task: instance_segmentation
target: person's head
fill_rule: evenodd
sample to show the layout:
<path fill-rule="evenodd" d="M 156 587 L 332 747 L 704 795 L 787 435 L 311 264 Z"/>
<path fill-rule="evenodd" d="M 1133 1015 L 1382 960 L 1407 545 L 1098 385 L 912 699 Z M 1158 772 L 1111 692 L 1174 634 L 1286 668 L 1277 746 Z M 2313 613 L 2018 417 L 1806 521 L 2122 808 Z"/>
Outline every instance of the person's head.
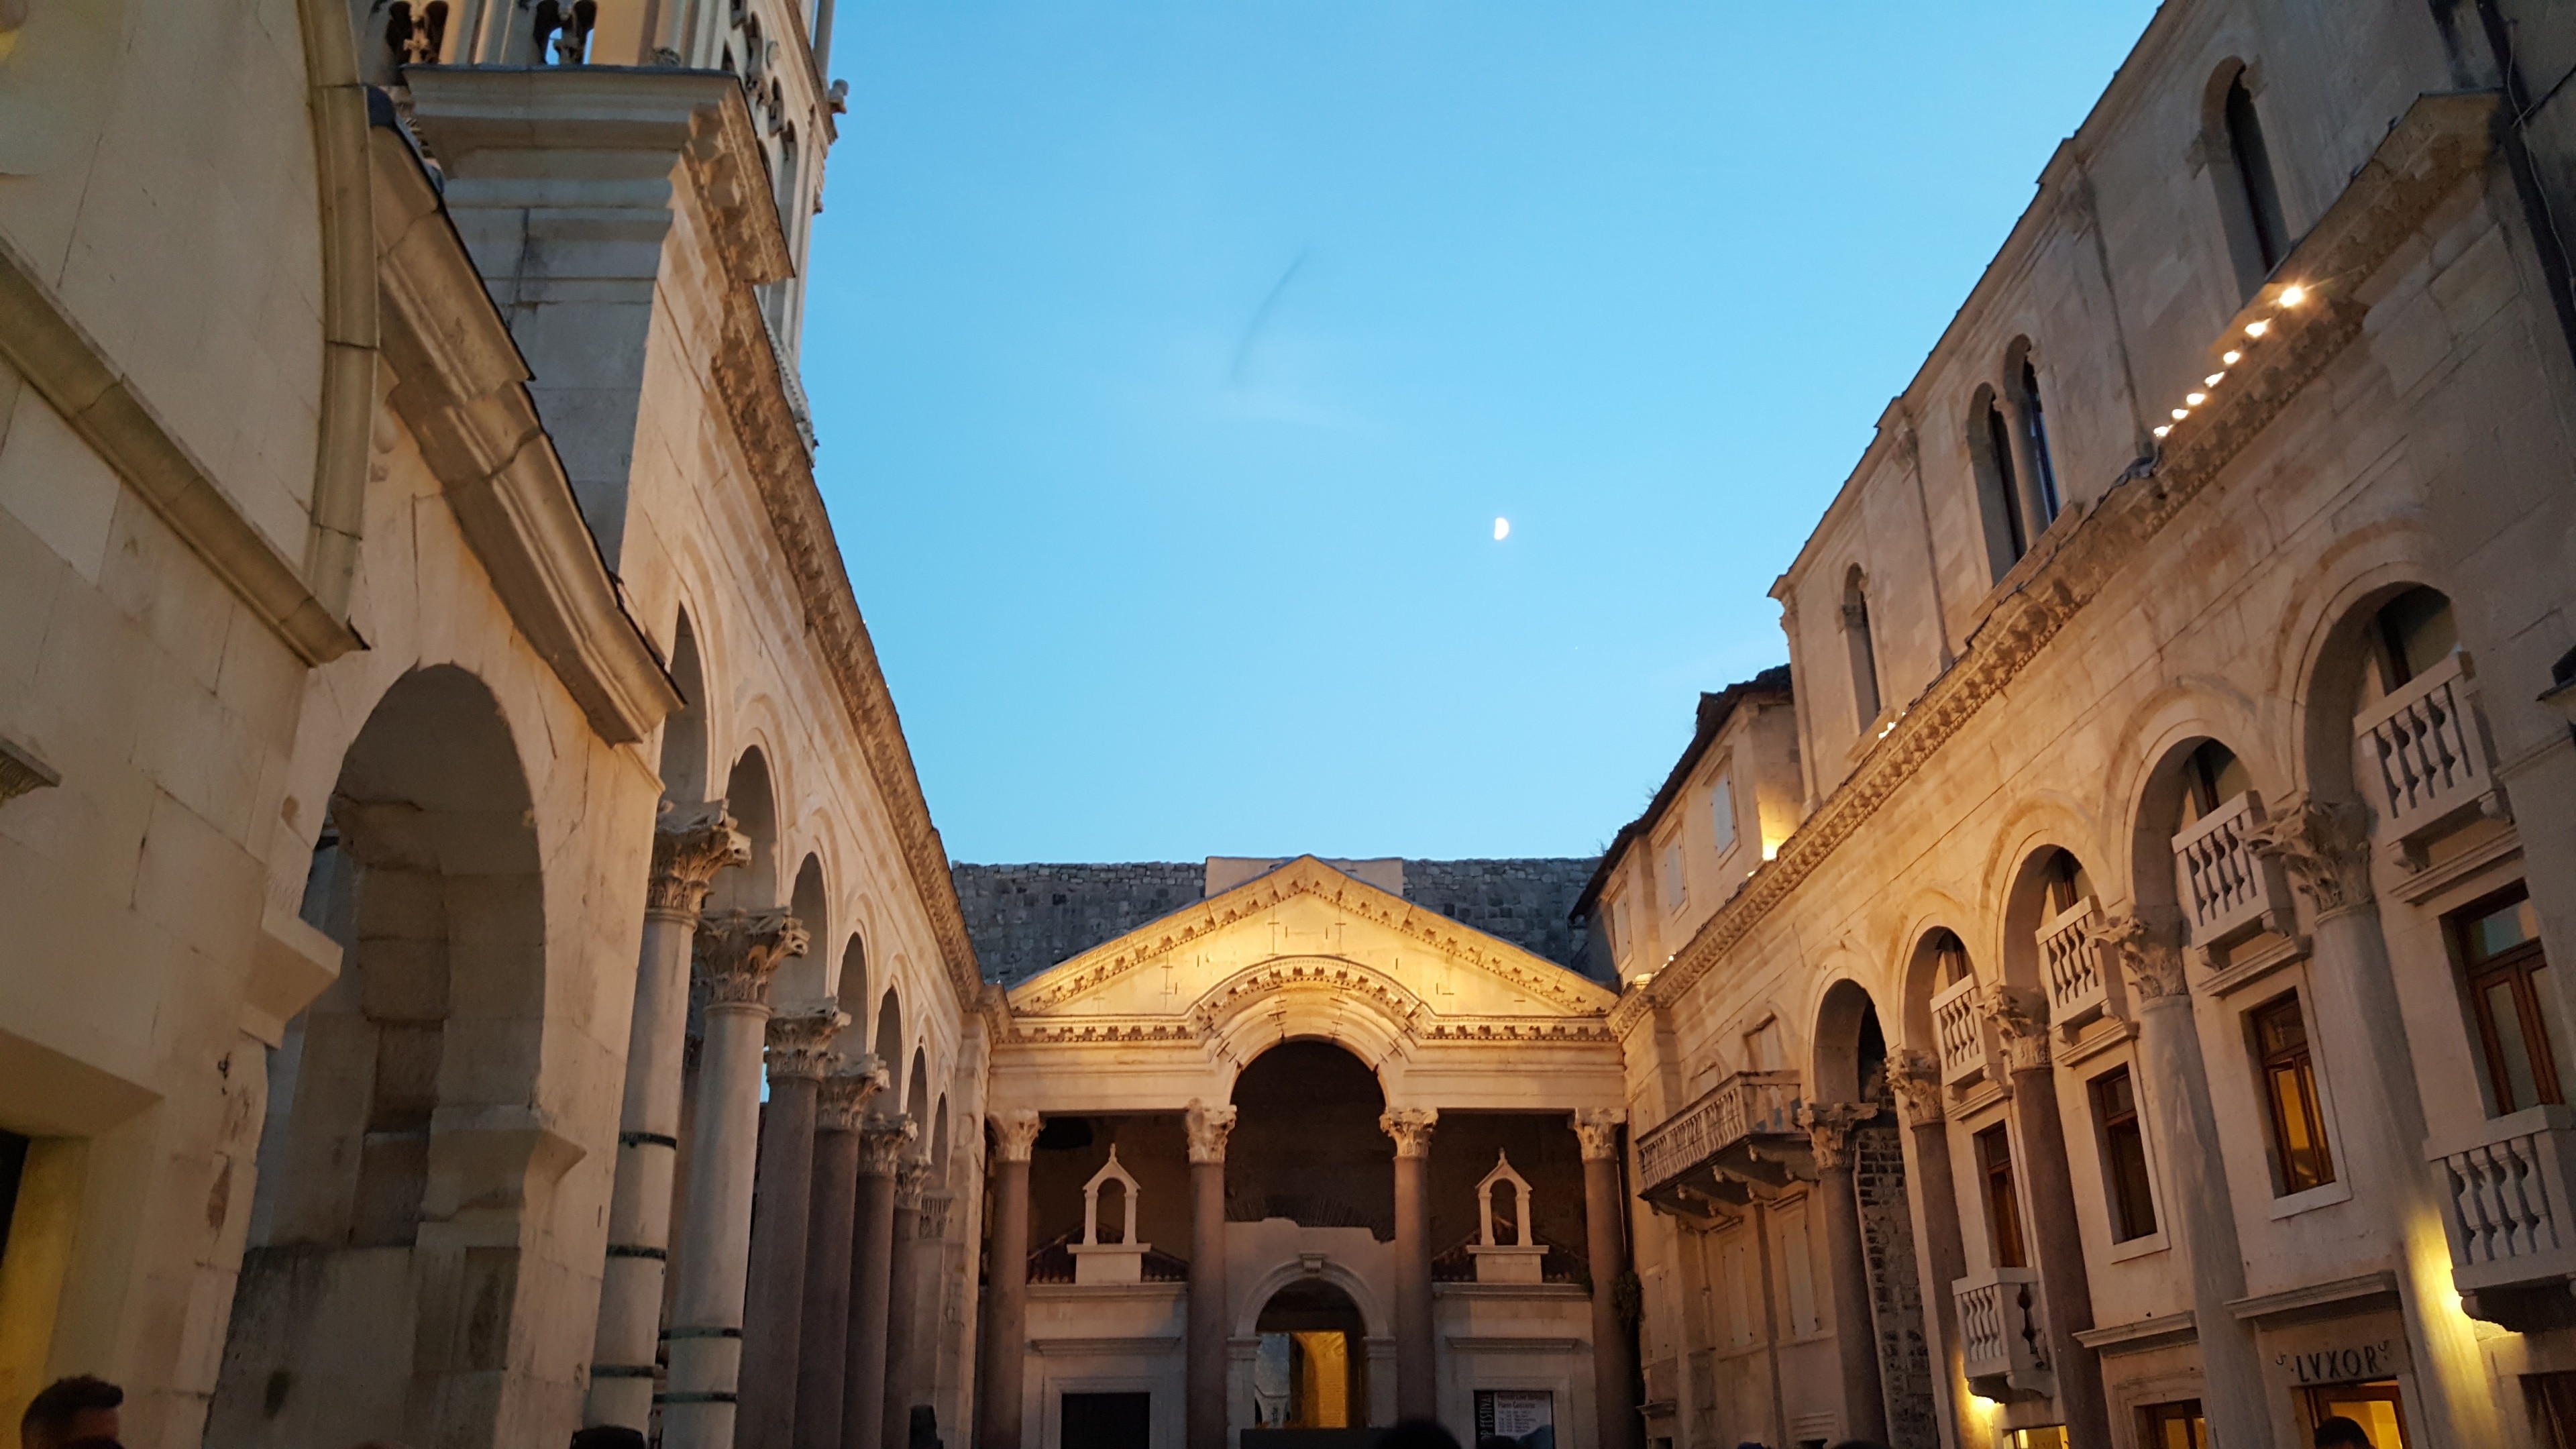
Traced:
<path fill-rule="evenodd" d="M 21 1449 L 66 1449 L 77 1440 L 116 1440 L 121 1430 L 118 1412 L 124 1395 L 118 1386 L 85 1374 L 59 1380 L 37 1393 L 21 1419 Z"/>
<path fill-rule="evenodd" d="M 1380 1433 L 1374 1441 L 1375 1449 L 1459 1449 L 1458 1440 L 1436 1421 L 1425 1419 L 1412 1419 L 1399 1422 Z"/>
<path fill-rule="evenodd" d="M 571 1439 L 570 1449 L 646 1449 L 647 1441 L 644 1433 L 632 1427 L 617 1425 L 592 1425 L 576 1430 Z"/>
<path fill-rule="evenodd" d="M 2320 1422 L 2315 1432 L 2313 1442 L 2317 1449 L 2374 1449 L 2364 1429 L 2357 1421 L 2345 1416 L 2332 1416 Z"/>

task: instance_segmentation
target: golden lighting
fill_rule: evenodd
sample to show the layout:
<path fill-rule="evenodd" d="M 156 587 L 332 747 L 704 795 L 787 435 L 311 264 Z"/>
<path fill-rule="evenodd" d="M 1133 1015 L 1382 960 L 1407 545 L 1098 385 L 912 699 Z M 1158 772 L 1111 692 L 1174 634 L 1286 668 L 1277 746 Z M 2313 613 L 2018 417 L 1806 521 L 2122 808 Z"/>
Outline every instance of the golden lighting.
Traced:
<path fill-rule="evenodd" d="M 2189 412 L 2188 408 L 2176 408 L 2171 411 L 2172 418 L 2176 421 L 2182 420 L 2188 416 Z"/>
<path fill-rule="evenodd" d="M 2225 376 L 2224 371 L 2208 375 L 2204 380 L 2204 387 L 2214 387 L 2220 383 Z"/>
<path fill-rule="evenodd" d="M 2303 286 L 2294 284 L 2284 289 L 2280 295 L 2280 302 L 2286 306 L 2298 306 L 2306 299 L 2306 292 Z"/>
<path fill-rule="evenodd" d="M 2259 339 L 2266 334 L 2269 325 L 2267 321 L 2258 320 L 2247 324 L 2244 329 L 2246 337 Z"/>
<path fill-rule="evenodd" d="M 2185 401 L 2187 406 L 2195 407 L 2206 401 L 2207 396 L 2206 392 L 2195 392 L 2187 394 Z"/>
<path fill-rule="evenodd" d="M 2168 435 L 2172 429 L 2170 424 L 2156 426 L 2152 431 L 2155 437 L 2162 438 Z"/>
<path fill-rule="evenodd" d="M 2222 363 L 2231 366 L 2240 360 L 2242 355 L 2240 351 L 2234 350 L 2228 350 L 2221 355 Z"/>

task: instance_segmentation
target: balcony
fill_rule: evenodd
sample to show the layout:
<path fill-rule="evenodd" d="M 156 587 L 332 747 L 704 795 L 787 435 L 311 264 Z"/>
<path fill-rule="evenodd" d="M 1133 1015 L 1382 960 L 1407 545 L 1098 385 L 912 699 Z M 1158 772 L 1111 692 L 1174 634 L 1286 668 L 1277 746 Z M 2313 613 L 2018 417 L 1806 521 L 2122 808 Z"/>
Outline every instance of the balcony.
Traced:
<path fill-rule="evenodd" d="M 2480 712 L 2474 669 L 2466 650 L 2456 652 L 2355 717 L 2355 750 L 2369 803 L 2377 815 L 2376 835 L 2383 845 L 2396 846 L 2407 861 L 2421 867 L 2423 843 L 2470 812 L 2502 817 L 2507 813 L 2501 789 L 2494 780 L 2492 753 Z"/>
<path fill-rule="evenodd" d="M 2054 1393 L 2054 1383 L 2048 1360 L 2044 1311 L 2038 1273 L 2028 1268 L 1997 1268 L 1959 1280 L 1953 1285 L 1967 1377 L 1975 1394 L 1998 1400 L 2044 1398 Z"/>
<path fill-rule="evenodd" d="M 1980 1007 L 1978 981 L 1972 974 L 1936 993 L 1931 1002 L 1934 1032 L 1939 1051 L 1942 1083 L 1953 1088 L 1968 1087 L 1986 1074 L 1996 1046 Z"/>
<path fill-rule="evenodd" d="M 2295 914 L 2279 861 L 2256 854 L 2249 842 L 2266 820 L 2258 794 L 2249 790 L 2226 801 L 2173 837 L 2178 891 L 2185 914 L 2188 944 L 2203 955 L 2268 930 L 2286 936 L 2295 934 Z"/>
<path fill-rule="evenodd" d="M 1695 1195 L 1741 1203 L 1757 1188 L 1785 1185 L 1793 1167 L 1804 1165 L 1808 1139 L 1794 1119 L 1800 1103 L 1800 1076 L 1797 1072 L 1775 1071 L 1732 1074 L 1671 1118 L 1639 1136 L 1636 1149 L 1640 1176 L 1647 1185 L 1639 1195 L 1668 1210 L 1698 1213 Z"/>
<path fill-rule="evenodd" d="M 2576 1108 L 2546 1105 L 2486 1121 L 2470 1140 L 2431 1154 L 2453 1259 L 2455 1283 L 2472 1315 L 2522 1333 L 2576 1323 L 2576 1202 Z"/>
<path fill-rule="evenodd" d="M 2042 924 L 2036 934 L 2042 981 L 2048 995 L 2050 1019 L 2070 1041 L 2086 1023 L 2104 1015 L 2125 1019 L 2127 1014 L 2123 984 L 2110 947 L 2095 937 L 2103 916 L 2096 898 L 2088 896 Z"/>

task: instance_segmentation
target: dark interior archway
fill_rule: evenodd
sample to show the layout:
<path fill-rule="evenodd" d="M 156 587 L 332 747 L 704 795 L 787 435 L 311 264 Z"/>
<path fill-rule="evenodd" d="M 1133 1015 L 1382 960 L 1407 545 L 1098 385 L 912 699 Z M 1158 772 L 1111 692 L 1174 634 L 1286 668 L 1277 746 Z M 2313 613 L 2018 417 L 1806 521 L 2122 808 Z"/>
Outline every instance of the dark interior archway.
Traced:
<path fill-rule="evenodd" d="M 1290 1041 L 1264 1052 L 1239 1074 L 1231 1098 L 1239 1113 L 1226 1156 L 1226 1216 L 1236 1222 L 1284 1216 L 1306 1226 L 1364 1226 L 1383 1241 L 1393 1239 L 1394 1148 L 1377 1124 L 1386 1102 L 1374 1072 L 1344 1049 L 1323 1041 Z"/>

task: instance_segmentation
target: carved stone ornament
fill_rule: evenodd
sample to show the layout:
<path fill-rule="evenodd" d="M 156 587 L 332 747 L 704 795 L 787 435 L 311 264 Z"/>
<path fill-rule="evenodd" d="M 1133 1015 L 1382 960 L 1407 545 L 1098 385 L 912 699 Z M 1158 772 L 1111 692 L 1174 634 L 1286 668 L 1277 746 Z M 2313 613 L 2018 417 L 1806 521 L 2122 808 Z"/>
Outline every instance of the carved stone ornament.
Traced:
<path fill-rule="evenodd" d="M 909 1150 L 919 1131 L 909 1116 L 870 1115 L 860 1128 L 859 1174 L 864 1177 L 895 1177 L 910 1156 Z"/>
<path fill-rule="evenodd" d="M 2295 888 L 2310 901 L 2320 917 L 2368 905 L 2373 899 L 2369 870 L 2370 852 L 2367 813 L 2357 802 L 2321 802 L 2302 794 L 2274 808 L 2266 822 L 2252 834 L 2250 842 L 2256 854 L 2281 863 Z"/>
<path fill-rule="evenodd" d="M 1618 1154 L 1619 1129 L 1625 1120 L 1625 1110 L 1614 1108 L 1587 1108 L 1576 1110 L 1571 1116 L 1571 1125 L 1578 1139 L 1581 1157 L 1583 1161 L 1615 1160 Z"/>
<path fill-rule="evenodd" d="M 824 1131 L 855 1132 L 863 1128 L 869 1102 L 889 1085 L 889 1076 L 880 1059 L 872 1055 L 853 1058 L 840 1056 L 837 1066 L 821 1078 L 818 1106 L 818 1129 Z"/>
<path fill-rule="evenodd" d="M 1944 1098 L 1938 1061 L 1928 1053 L 1919 1050 L 1906 1052 L 1898 1069 L 1890 1072 L 1888 1080 L 1896 1099 L 1900 1118 L 1908 1128 L 1940 1124 L 1945 1119 Z"/>
<path fill-rule="evenodd" d="M 647 903 L 648 911 L 694 918 L 701 911 L 715 874 L 723 868 L 747 866 L 750 860 L 750 843 L 727 812 L 726 802 L 720 799 L 683 806 L 666 804 L 656 822 Z"/>
<path fill-rule="evenodd" d="M 1220 1164 L 1224 1162 L 1228 1138 L 1239 1113 L 1233 1105 L 1209 1106 L 1195 1099 L 1185 1109 L 1184 1122 L 1188 1143 L 1188 1160 L 1194 1164 Z"/>
<path fill-rule="evenodd" d="M 2051 1065 L 2047 1004 L 2043 994 L 2034 989 L 1996 983 L 1985 988 L 1978 1006 L 1994 1027 L 2007 1059 L 2008 1070 L 2015 1073 L 2046 1069 Z"/>
<path fill-rule="evenodd" d="M 2136 996 L 2142 1001 L 2188 996 L 2182 952 L 2168 937 L 2170 933 L 2135 915 L 2124 913 L 2104 918 L 2090 932 L 2093 941 L 2114 951 Z"/>
<path fill-rule="evenodd" d="M 931 1189 L 922 1191 L 917 1209 L 917 1235 L 924 1242 L 941 1242 L 947 1237 L 957 1194 L 944 1190 Z"/>
<path fill-rule="evenodd" d="M 1811 1103 L 1800 1106 L 1797 1121 L 1808 1133 L 1818 1171 L 1834 1171 L 1846 1167 L 1849 1135 L 1856 1126 L 1878 1115 L 1880 1108 L 1876 1103 Z"/>
<path fill-rule="evenodd" d="M 1026 1108 L 994 1113 L 991 1118 L 999 1161 L 1025 1163 L 1030 1160 L 1034 1143 L 1042 1128 L 1042 1119 L 1037 1112 Z"/>
<path fill-rule="evenodd" d="M 917 1211 L 919 1207 L 931 1173 L 931 1165 L 926 1157 L 917 1155 L 904 1157 L 897 1165 L 895 1171 L 896 1189 L 895 1200 L 898 1210 Z"/>
<path fill-rule="evenodd" d="M 29 750 L 12 740 L 0 737 L 0 804 L 36 789 L 53 787 L 60 783 L 60 774 Z"/>
<path fill-rule="evenodd" d="M 1394 1141 L 1398 1158 L 1427 1158 L 1431 1137 L 1438 1118 L 1438 1110 L 1427 1108 L 1390 1108 L 1379 1119 L 1380 1129 Z"/>
<path fill-rule="evenodd" d="M 732 909 L 702 918 L 694 939 L 695 975 L 706 987 L 709 1008 L 726 1005 L 765 1005 L 769 981 L 781 959 L 804 954 L 810 938 L 801 923 L 784 909 L 756 911 Z"/>
<path fill-rule="evenodd" d="M 766 1066 L 770 1078 L 820 1081 L 829 1074 L 842 1058 L 830 1048 L 840 1029 L 847 1025 L 850 1018 L 830 1002 L 804 1004 L 782 1010 L 767 1022 Z"/>

